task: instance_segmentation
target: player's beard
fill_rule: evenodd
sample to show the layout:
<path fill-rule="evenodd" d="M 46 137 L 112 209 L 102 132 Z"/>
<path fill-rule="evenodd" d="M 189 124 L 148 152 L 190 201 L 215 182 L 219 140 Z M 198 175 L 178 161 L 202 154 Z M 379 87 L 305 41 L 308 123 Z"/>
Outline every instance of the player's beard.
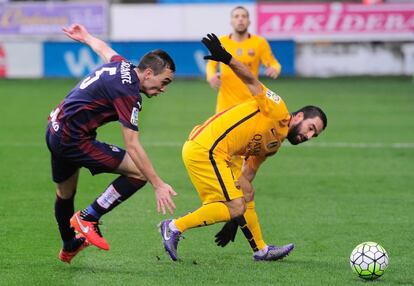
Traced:
<path fill-rule="evenodd" d="M 248 30 L 246 26 L 245 28 L 241 29 L 236 29 L 235 33 L 236 32 L 239 36 L 244 36 L 247 32 Z"/>
<path fill-rule="evenodd" d="M 302 136 L 298 136 L 301 128 L 302 122 L 301 122 L 293 126 L 291 130 L 289 130 L 287 137 L 288 141 L 293 145 L 297 145 L 306 141 L 307 140 L 306 138 Z"/>

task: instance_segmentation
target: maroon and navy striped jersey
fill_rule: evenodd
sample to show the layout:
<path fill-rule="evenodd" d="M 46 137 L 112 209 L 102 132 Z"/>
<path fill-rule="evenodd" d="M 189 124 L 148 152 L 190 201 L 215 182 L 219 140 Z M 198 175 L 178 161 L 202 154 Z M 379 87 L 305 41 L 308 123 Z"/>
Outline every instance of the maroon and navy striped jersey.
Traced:
<path fill-rule="evenodd" d="M 138 113 L 140 112 L 142 104 L 142 99 L 139 88 L 139 80 L 134 70 L 135 66 L 117 54 L 112 58 L 110 62 L 101 66 L 91 73 L 85 78 L 72 90 L 49 116 L 49 120 L 51 128 L 51 132 L 58 133 L 64 138 L 69 141 L 95 138 L 97 128 L 111 121 L 118 121 L 124 126 L 133 130 L 138 130 Z"/>

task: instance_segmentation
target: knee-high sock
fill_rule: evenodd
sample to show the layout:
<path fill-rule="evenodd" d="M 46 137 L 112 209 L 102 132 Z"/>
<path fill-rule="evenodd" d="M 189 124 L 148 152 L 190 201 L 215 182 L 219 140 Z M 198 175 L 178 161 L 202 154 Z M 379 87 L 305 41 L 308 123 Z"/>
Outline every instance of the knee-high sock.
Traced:
<path fill-rule="evenodd" d="M 83 219 L 90 220 L 97 220 L 103 215 L 109 212 L 114 208 L 126 200 L 145 185 L 146 181 L 141 180 L 121 175 L 110 184 L 107 188 L 90 206 L 83 210 L 81 215 Z"/>
<path fill-rule="evenodd" d="M 245 213 L 242 217 L 236 218 L 241 228 L 243 233 L 248 241 L 253 251 L 262 250 L 266 245 L 263 239 L 261 229 L 256 211 L 255 210 L 255 204 L 253 200 L 252 202 L 245 203 L 247 208 Z"/>
<path fill-rule="evenodd" d="M 60 234 L 63 241 L 66 242 L 71 241 L 75 236 L 74 229 L 70 225 L 70 219 L 74 213 L 74 197 L 67 199 L 63 199 L 56 195 L 55 206 L 55 217 L 58 224 Z"/>
<path fill-rule="evenodd" d="M 181 233 L 191 228 L 209 225 L 219 222 L 228 221 L 230 220 L 230 213 L 227 207 L 224 203 L 220 202 L 215 202 L 204 205 L 195 211 L 175 220 L 174 221 L 175 225 Z"/>

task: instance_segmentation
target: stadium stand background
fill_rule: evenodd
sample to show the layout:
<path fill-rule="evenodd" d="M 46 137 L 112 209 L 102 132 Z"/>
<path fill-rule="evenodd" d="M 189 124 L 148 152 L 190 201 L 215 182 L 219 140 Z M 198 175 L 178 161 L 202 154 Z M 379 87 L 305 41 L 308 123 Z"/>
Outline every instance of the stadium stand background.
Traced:
<path fill-rule="evenodd" d="M 78 43 L 71 42 L 61 32 L 61 25 L 35 25 L 40 19 L 30 18 L 30 11 L 42 11 L 42 5 L 48 9 L 62 5 L 72 5 L 79 9 L 76 15 L 64 15 L 65 9 L 56 8 L 52 14 L 41 16 L 44 23 L 53 23 L 54 19 L 67 24 L 72 21 L 82 21 L 93 33 L 108 41 L 129 59 L 135 61 L 149 49 L 162 48 L 171 53 L 177 63 L 177 77 L 204 77 L 204 62 L 202 58 L 206 51 L 200 43 L 200 38 L 206 33 L 211 32 L 223 34 L 231 32 L 229 21 L 229 14 L 234 5 L 245 5 L 250 11 L 252 24 L 249 32 L 260 34 L 270 40 L 271 48 L 283 65 L 282 76 L 310 76 L 317 77 L 367 75 L 412 75 L 414 70 L 414 1 L 383 1 L 383 4 L 366 5 L 362 3 L 377 3 L 379 0 L 318 1 L 320 9 L 325 10 L 320 16 L 333 18 L 338 14 L 348 18 L 348 30 L 344 32 L 339 26 L 330 31 L 324 26 L 318 24 L 311 14 L 305 16 L 310 22 L 299 30 L 286 30 L 286 17 L 295 17 L 301 21 L 305 21 L 295 11 L 296 4 L 306 8 L 315 1 L 199 1 L 178 0 L 140 1 L 123 0 L 111 1 L 3 1 L 0 5 L 0 13 L 4 16 L 0 28 L 0 76 L 10 78 L 71 77 L 81 77 L 101 63 L 97 56 L 88 48 Z M 9 21 L 4 20 L 14 5 L 19 5 L 17 11 L 26 18 L 28 25 L 14 23 L 9 16 Z M 346 10 L 349 5 L 361 12 L 355 17 Z M 287 15 L 277 12 L 278 5 L 285 5 L 283 9 L 288 9 Z M 378 11 L 383 11 L 380 17 L 388 22 L 377 17 Z M 79 8 L 83 4 L 87 9 Z M 149 22 L 152 28 L 147 29 Z"/>

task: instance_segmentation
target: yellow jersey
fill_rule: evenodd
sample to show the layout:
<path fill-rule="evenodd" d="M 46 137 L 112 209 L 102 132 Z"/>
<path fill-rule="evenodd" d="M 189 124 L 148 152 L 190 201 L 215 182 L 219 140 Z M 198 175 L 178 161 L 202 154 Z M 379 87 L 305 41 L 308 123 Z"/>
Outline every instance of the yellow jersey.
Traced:
<path fill-rule="evenodd" d="M 232 34 L 220 37 L 220 41 L 225 49 L 240 62 L 247 66 L 254 76 L 258 77 L 261 62 L 266 67 L 273 67 L 280 73 L 281 68 L 280 64 L 273 55 L 269 44 L 264 38 L 257 35 L 249 34 L 249 37 L 245 40 L 241 42 L 237 42 L 232 39 Z M 220 74 L 221 84 L 218 95 L 216 108 L 216 112 L 220 112 L 238 104 L 239 104 L 251 99 L 251 94 L 246 86 L 231 69 L 228 65 L 220 64 Z M 206 69 L 206 76 L 208 81 L 216 72 L 217 74 L 218 62 L 210 60 L 207 64 Z"/>
<path fill-rule="evenodd" d="M 242 104 L 230 108 L 214 115 L 202 124 L 195 127 L 190 134 L 189 139 L 208 149 L 211 155 L 218 156 L 230 162 L 233 156 L 267 156 L 275 154 L 288 134 L 288 126 L 291 116 L 283 100 L 276 94 L 263 86 L 263 92 L 252 99 Z"/>

